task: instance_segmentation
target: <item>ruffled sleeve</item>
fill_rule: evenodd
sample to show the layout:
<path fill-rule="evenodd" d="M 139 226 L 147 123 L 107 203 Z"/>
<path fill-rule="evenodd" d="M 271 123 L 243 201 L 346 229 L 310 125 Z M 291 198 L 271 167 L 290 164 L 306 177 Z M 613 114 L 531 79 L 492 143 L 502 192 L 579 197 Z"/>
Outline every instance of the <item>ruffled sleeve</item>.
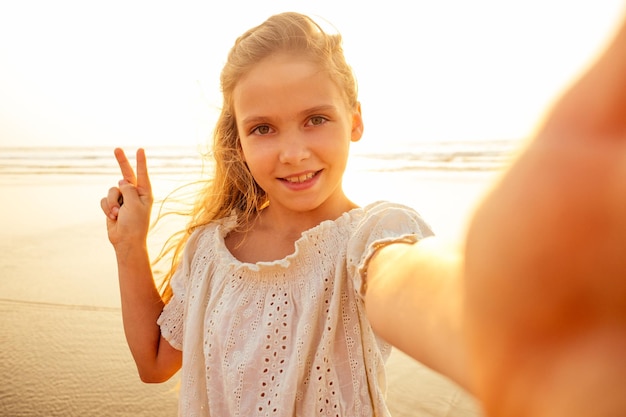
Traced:
<path fill-rule="evenodd" d="M 192 265 L 192 260 L 197 247 L 196 243 L 198 236 L 198 232 L 195 232 L 189 239 L 183 252 L 183 257 L 176 271 L 172 277 L 170 283 L 173 295 L 169 301 L 165 306 L 157 322 L 160 327 L 162 336 L 176 349 L 182 350 L 183 346 L 183 336 L 185 309 Z"/>
<path fill-rule="evenodd" d="M 365 207 L 363 216 L 348 244 L 347 260 L 350 273 L 354 281 L 356 290 L 363 297 L 366 289 L 366 274 L 369 261 L 376 251 L 381 247 L 389 244 L 402 242 L 407 243 L 414 243 L 425 237 L 433 235 L 431 228 L 416 211 L 409 207 L 394 203 L 386 202 L 377 202 Z"/>

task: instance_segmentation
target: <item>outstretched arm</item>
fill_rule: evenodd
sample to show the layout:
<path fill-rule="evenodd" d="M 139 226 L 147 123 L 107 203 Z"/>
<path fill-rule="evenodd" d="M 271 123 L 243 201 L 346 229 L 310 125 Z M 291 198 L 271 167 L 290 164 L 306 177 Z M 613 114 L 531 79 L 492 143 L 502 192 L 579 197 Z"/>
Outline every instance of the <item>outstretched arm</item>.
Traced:
<path fill-rule="evenodd" d="M 442 241 L 437 237 L 428 237 L 414 244 L 392 244 L 379 249 L 369 263 L 367 275 L 367 289 L 365 301 L 368 318 L 375 332 L 393 345 L 430 368 L 450 378 L 466 389 L 470 389 L 467 372 L 466 350 L 462 328 L 463 297 L 461 249 L 455 243 Z"/>
<path fill-rule="evenodd" d="M 439 245 L 432 237 L 412 245 L 391 245 L 380 250 L 372 259 L 368 270 L 368 289 L 365 301 L 370 321 L 378 334 L 426 365 L 452 378 L 477 396 L 490 417 L 595 416 L 626 416 L 626 227 L 626 21 L 611 44 L 590 69 L 563 96 L 548 113 L 532 141 L 480 205 L 471 222 L 466 242 L 460 247 Z"/>
<path fill-rule="evenodd" d="M 114 248 L 117 260 L 123 319 L 126 338 L 141 378 L 146 382 L 162 382 L 172 376 L 181 367 L 181 352 L 173 348 L 161 335 L 157 320 L 164 306 L 154 281 L 147 246 L 147 239 L 153 198 L 145 154 L 141 148 L 137 153 L 137 175 L 121 149 L 115 149 L 115 155 L 123 176 L 118 187 L 111 188 L 107 196 L 101 200 L 101 206 L 107 217 L 107 230 L 109 239 Z"/>
<path fill-rule="evenodd" d="M 465 313 L 470 351 L 472 383 L 489 416 L 626 416 L 626 26 L 625 21 L 613 41 L 589 70 L 557 102 L 525 151 L 481 205 L 471 224 L 466 247 L 466 292 Z"/>

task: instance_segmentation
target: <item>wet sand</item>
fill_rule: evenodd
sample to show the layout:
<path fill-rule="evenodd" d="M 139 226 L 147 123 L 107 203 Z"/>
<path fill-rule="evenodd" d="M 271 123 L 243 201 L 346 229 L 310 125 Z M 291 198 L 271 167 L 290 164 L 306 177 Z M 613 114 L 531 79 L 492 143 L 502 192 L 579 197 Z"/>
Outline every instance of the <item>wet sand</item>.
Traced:
<path fill-rule="evenodd" d="M 0 415 L 13 417 L 30 416 L 176 416 L 176 378 L 164 384 L 146 385 L 139 381 L 123 335 L 114 254 L 107 240 L 99 200 L 113 182 L 108 178 L 95 176 L 76 178 L 45 178 L 0 182 L 0 191 L 4 197 L 0 211 L 0 315 L 3 325 L 0 329 L 0 347 L 3 353 L 0 369 L 4 382 L 0 388 Z M 346 187 L 360 204 L 377 199 L 391 199 L 411 205 L 418 209 L 437 232 L 454 235 L 462 227 L 462 214 L 471 207 L 475 198 L 484 187 L 484 176 L 463 181 L 447 176 L 423 177 L 388 173 L 349 176 L 346 180 Z M 471 417 L 480 415 L 474 400 L 455 385 L 398 352 L 394 352 L 388 364 L 389 393 L 388 402 L 394 416 L 440 416 Z"/>

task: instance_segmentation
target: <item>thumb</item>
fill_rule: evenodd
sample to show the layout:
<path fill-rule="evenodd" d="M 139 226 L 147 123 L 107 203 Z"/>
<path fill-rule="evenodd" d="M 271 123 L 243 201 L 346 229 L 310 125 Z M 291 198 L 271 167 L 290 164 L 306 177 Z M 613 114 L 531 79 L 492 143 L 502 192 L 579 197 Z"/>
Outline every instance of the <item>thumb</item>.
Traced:
<path fill-rule="evenodd" d="M 123 179 L 118 182 L 118 187 L 120 191 L 120 195 L 118 201 L 121 207 L 125 203 L 127 204 L 137 200 L 138 198 L 138 191 L 136 186 L 132 183 L 125 179 Z"/>
<path fill-rule="evenodd" d="M 151 187 L 145 188 L 134 184 L 125 179 L 121 179 L 118 184 L 121 193 L 119 201 L 121 207 L 124 203 L 125 205 L 136 204 L 147 205 L 151 205 L 153 199 L 152 194 Z"/>

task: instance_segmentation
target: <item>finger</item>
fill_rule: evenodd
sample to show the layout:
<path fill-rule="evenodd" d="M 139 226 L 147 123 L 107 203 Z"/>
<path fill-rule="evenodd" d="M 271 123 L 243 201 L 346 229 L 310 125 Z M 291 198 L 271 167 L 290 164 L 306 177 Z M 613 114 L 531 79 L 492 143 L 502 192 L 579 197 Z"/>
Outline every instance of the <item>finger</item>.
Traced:
<path fill-rule="evenodd" d="M 119 208 L 116 207 L 110 208 L 108 204 L 108 199 L 106 198 L 102 198 L 101 203 L 101 207 L 104 213 L 109 219 L 114 221 L 118 219 L 117 218 L 119 213 Z"/>
<path fill-rule="evenodd" d="M 123 195 L 120 188 L 114 187 L 109 190 L 109 203 L 114 209 L 115 207 L 119 208 L 123 205 L 124 201 Z M 117 205 L 115 205 L 115 202 L 117 202 Z"/>
<path fill-rule="evenodd" d="M 147 160 L 144 149 L 141 148 L 137 150 L 136 158 L 137 162 L 137 187 L 142 190 L 142 194 L 147 194 L 151 192 L 151 185 L 148 173 L 147 164 Z"/>
<path fill-rule="evenodd" d="M 111 213 L 108 205 L 108 201 L 107 197 L 103 197 L 105 198 L 102 198 L 100 203 L 102 211 L 107 217 L 112 218 L 111 215 Z"/>
<path fill-rule="evenodd" d="M 121 198 L 121 192 L 117 187 L 113 187 L 109 189 L 107 196 L 101 200 L 101 207 L 106 216 L 114 220 L 116 220 L 119 213 L 119 209 L 121 205 L 118 200 Z"/>
<path fill-rule="evenodd" d="M 136 176 L 131 164 L 130 163 L 124 152 L 121 148 L 117 148 L 113 151 L 121 171 L 123 178 L 127 181 L 132 184 L 136 184 L 137 182 Z"/>

